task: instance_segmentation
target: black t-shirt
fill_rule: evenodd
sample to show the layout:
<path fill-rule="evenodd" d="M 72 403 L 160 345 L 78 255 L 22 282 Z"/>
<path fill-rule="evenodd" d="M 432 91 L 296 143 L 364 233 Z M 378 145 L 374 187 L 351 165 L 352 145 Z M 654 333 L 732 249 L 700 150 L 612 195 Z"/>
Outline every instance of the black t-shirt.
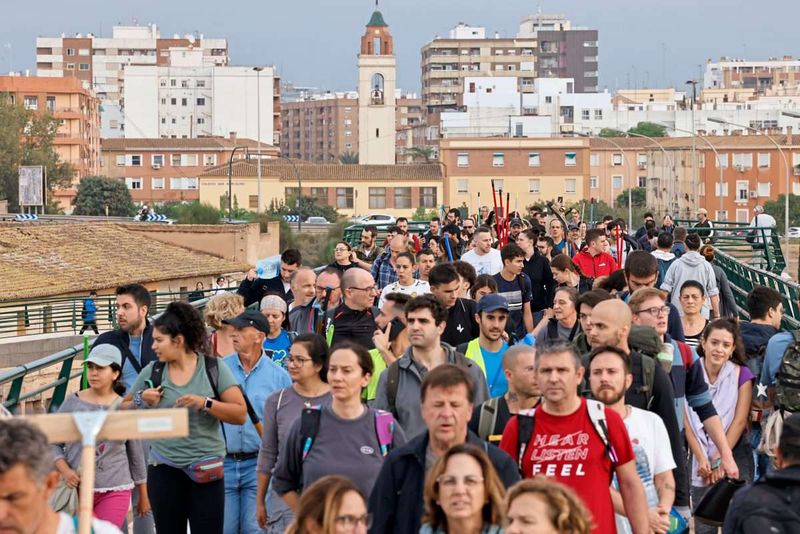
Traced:
<path fill-rule="evenodd" d="M 353 310 L 343 304 L 336 309 L 333 318 L 333 325 L 334 331 L 331 345 L 335 345 L 338 341 L 347 340 L 356 342 L 370 350 L 374 348 L 374 343 L 372 339 L 377 326 L 375 322 L 373 309 L 370 308 L 362 311 Z"/>
<path fill-rule="evenodd" d="M 530 278 L 532 286 L 532 299 L 531 304 L 532 312 L 537 312 L 552 307 L 556 285 L 550 265 L 546 258 L 537 252 L 529 260 L 525 260 L 523 271 Z"/>
<path fill-rule="evenodd" d="M 493 277 L 498 286 L 498 294 L 504 297 L 508 303 L 509 309 L 509 313 L 507 331 L 515 333 L 518 341 L 524 338 L 527 332 L 524 322 L 524 305 L 531 302 L 532 298 L 532 294 L 531 281 L 525 273 L 522 273 L 512 281 L 508 281 L 502 277 L 501 273 L 497 273 Z"/>
<path fill-rule="evenodd" d="M 448 315 L 445 329 L 440 340 L 454 347 L 479 337 L 479 328 L 474 318 L 476 311 L 476 304 L 474 300 L 458 298 L 453 307 L 448 310 Z"/>
<path fill-rule="evenodd" d="M 498 436 L 497 439 L 490 440 L 488 436 L 482 436 L 479 432 L 479 425 L 481 412 L 483 404 L 476 406 L 473 410 L 472 416 L 468 426 L 470 430 L 485 440 L 498 445 L 501 437 L 506 426 L 512 415 L 509 410 L 505 396 L 501 396 L 498 401 L 496 419 L 494 427 L 492 428 L 490 436 Z"/>

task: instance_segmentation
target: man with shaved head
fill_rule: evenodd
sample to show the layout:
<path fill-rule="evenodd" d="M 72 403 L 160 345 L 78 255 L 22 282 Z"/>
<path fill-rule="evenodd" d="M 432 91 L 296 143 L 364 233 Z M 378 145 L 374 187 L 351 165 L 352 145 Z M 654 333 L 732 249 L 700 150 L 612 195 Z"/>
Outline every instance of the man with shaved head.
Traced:
<path fill-rule="evenodd" d="M 375 320 L 377 314 L 373 307 L 374 300 L 378 293 L 377 287 L 370 273 L 360 268 L 346 270 L 342 278 L 343 303 L 338 307 L 333 315 L 332 323 L 328 330 L 327 334 L 329 345 L 334 346 L 338 341 L 347 340 L 355 342 L 370 350 L 374 348 L 373 336 L 377 327 Z"/>
<path fill-rule="evenodd" d="M 316 275 L 313 270 L 307 267 L 301 267 L 292 274 L 290 281 L 291 288 L 294 298 L 289 315 L 290 327 L 292 331 L 299 333 L 305 333 L 314 332 L 316 321 L 315 306 L 314 308 L 316 294 L 315 289 Z"/>
<path fill-rule="evenodd" d="M 497 445 L 502 437 L 503 430 L 512 416 L 523 410 L 531 409 L 538 405 L 541 395 L 535 373 L 535 349 L 529 345 L 519 344 L 508 348 L 503 355 L 502 368 L 508 383 L 508 390 L 504 395 L 493 398 L 475 407 L 468 427 L 484 440 Z"/>
<path fill-rule="evenodd" d="M 398 280 L 398 276 L 396 272 L 395 266 L 397 255 L 404 252 L 408 252 L 408 238 L 404 235 L 398 235 L 389 240 L 389 250 L 381 255 L 372 265 L 371 273 L 379 291 Z"/>

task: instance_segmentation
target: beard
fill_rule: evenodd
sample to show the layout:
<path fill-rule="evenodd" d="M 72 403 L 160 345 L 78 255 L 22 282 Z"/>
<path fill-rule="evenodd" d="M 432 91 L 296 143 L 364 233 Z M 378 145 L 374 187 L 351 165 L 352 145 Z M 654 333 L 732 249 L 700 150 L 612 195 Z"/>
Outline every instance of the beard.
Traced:
<path fill-rule="evenodd" d="M 625 395 L 625 390 L 601 389 L 594 397 L 601 402 L 606 405 L 611 405 L 615 404 L 621 400 Z"/>

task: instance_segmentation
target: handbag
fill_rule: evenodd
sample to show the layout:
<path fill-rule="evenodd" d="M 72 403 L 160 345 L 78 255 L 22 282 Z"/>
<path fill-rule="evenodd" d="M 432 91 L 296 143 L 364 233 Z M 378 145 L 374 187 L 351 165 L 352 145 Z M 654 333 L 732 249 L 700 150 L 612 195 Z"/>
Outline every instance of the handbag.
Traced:
<path fill-rule="evenodd" d="M 74 515 L 78 513 L 78 489 L 67 486 L 63 479 L 62 479 L 51 495 L 49 501 L 50 508 L 57 513 L 63 512 L 69 515 Z"/>
<path fill-rule="evenodd" d="M 731 500 L 736 492 L 745 486 L 746 482 L 740 479 L 732 479 L 725 477 L 709 488 L 695 508 L 694 513 L 695 519 L 707 524 L 721 528 Z"/>

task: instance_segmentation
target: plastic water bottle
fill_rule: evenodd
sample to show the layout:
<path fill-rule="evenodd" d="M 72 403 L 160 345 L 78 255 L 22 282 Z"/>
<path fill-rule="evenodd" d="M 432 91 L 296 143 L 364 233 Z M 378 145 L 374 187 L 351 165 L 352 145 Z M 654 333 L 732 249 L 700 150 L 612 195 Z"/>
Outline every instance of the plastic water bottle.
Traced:
<path fill-rule="evenodd" d="M 663 343 L 661 349 L 656 356 L 658 361 L 667 373 L 671 372 L 673 364 L 673 358 L 674 348 L 672 343 Z"/>

